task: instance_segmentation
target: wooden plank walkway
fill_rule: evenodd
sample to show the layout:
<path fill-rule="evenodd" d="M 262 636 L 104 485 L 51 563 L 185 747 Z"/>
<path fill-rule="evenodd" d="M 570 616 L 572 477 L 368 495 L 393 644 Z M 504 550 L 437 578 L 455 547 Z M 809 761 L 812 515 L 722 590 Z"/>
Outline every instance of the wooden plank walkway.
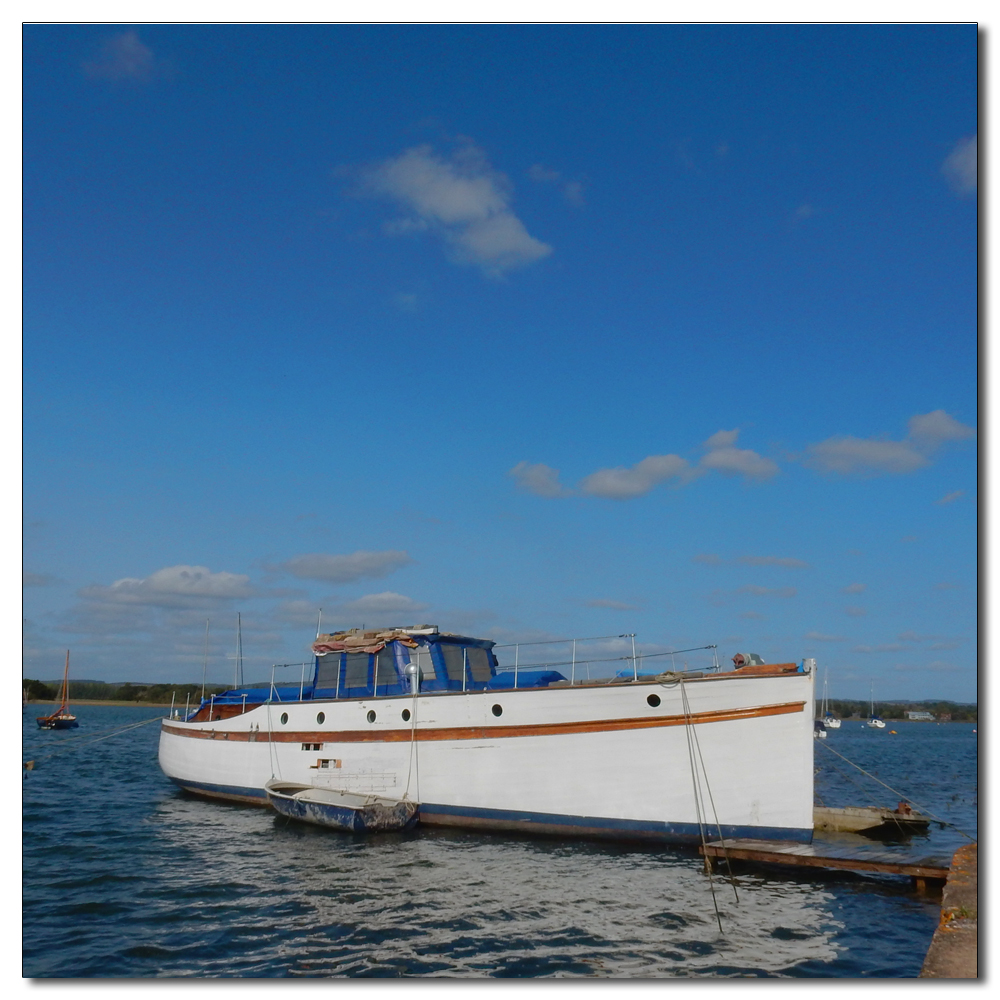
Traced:
<path fill-rule="evenodd" d="M 745 839 L 712 842 L 698 849 L 709 864 L 714 859 L 742 860 L 801 867 L 825 868 L 885 874 L 907 875 L 922 883 L 927 881 L 944 882 L 949 874 L 949 862 L 936 858 L 908 859 L 883 851 L 862 846 L 843 848 L 823 843 L 803 844 L 802 843 Z"/>

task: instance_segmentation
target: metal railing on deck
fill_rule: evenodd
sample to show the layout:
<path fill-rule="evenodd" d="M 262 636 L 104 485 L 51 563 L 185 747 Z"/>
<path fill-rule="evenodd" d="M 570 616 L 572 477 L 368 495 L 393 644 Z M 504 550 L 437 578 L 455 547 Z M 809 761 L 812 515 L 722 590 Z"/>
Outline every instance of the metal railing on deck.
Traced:
<path fill-rule="evenodd" d="M 494 646 L 494 652 L 501 649 L 513 650 L 513 664 L 498 664 L 497 673 L 514 673 L 514 688 L 518 687 L 519 674 L 524 671 L 541 669 L 548 670 L 569 667 L 571 685 L 575 684 L 578 670 L 586 669 L 586 681 L 593 680 L 591 666 L 631 662 L 633 680 L 637 680 L 643 663 L 647 660 L 665 657 L 671 657 L 671 670 L 677 670 L 675 657 L 681 654 L 712 649 L 712 663 L 706 668 L 717 671 L 719 667 L 716 644 L 683 649 L 652 652 L 636 652 L 634 632 L 615 635 L 502 644 Z M 618 639 L 631 639 L 631 652 L 624 655 L 611 656 L 605 655 L 589 656 L 582 660 L 578 655 L 578 643 L 608 641 Z M 520 662 L 520 648 L 557 644 L 565 645 L 571 648 L 570 659 L 552 659 L 528 663 Z M 685 660 L 684 670 L 688 670 Z"/>

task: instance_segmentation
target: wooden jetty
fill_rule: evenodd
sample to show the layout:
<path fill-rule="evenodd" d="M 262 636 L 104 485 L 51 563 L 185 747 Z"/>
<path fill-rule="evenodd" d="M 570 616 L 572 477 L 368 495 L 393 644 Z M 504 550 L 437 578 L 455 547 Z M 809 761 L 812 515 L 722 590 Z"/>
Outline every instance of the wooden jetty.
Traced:
<path fill-rule="evenodd" d="M 858 872 L 904 875 L 913 878 L 918 889 L 923 890 L 930 884 L 936 886 L 945 884 L 949 871 L 949 863 L 936 858 L 909 859 L 884 851 L 871 850 L 863 846 L 841 847 L 830 843 L 815 842 L 811 844 L 747 839 L 736 839 L 709 843 L 699 848 L 707 867 L 711 867 L 715 858 L 788 866 L 847 870 Z"/>

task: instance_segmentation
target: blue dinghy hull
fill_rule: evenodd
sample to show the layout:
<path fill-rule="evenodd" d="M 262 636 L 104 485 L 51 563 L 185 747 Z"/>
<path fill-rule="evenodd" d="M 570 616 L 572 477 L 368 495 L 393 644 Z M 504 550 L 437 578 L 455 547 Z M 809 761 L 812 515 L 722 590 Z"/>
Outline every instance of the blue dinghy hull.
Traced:
<path fill-rule="evenodd" d="M 268 801 L 275 810 L 288 818 L 346 832 L 365 833 L 408 830 L 417 823 L 419 816 L 419 804 L 411 801 L 387 799 L 378 796 L 340 791 L 273 779 L 265 785 Z"/>

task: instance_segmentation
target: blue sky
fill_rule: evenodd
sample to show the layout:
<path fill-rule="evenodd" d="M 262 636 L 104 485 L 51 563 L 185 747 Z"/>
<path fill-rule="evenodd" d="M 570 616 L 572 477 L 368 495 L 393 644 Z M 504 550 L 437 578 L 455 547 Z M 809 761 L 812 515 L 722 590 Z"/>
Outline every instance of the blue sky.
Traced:
<path fill-rule="evenodd" d="M 209 681 L 230 680 L 238 611 L 248 680 L 304 657 L 322 607 L 324 628 L 425 622 L 506 642 L 633 632 L 645 652 L 717 643 L 722 660 L 744 650 L 783 662 L 813 655 L 828 671 L 834 697 L 977 698 L 977 36 L 975 26 L 33 26 L 24 29 L 24 675 L 55 678 L 69 647 L 76 677 L 200 682 L 209 619 Z"/>

